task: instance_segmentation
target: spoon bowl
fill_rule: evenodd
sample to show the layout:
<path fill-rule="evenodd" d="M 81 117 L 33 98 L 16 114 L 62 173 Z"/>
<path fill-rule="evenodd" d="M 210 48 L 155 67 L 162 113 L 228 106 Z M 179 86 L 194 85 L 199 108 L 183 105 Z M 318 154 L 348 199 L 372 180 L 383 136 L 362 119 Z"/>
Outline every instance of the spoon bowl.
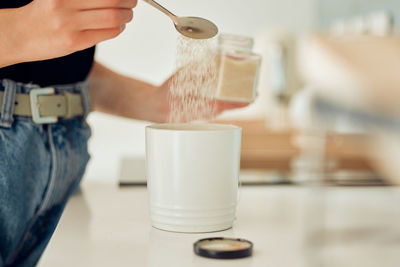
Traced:
<path fill-rule="evenodd" d="M 208 39 L 213 37 L 217 35 L 218 29 L 216 25 L 210 21 L 203 18 L 197 17 L 179 17 L 175 15 L 157 2 L 153 0 L 143 0 L 157 9 L 162 12 L 169 17 L 173 22 L 178 32 L 187 37 L 195 39 Z"/>
<path fill-rule="evenodd" d="M 217 35 L 218 29 L 216 25 L 210 21 L 206 19 L 198 17 L 177 17 L 176 22 L 174 22 L 175 28 L 183 35 L 190 38 L 197 39 L 208 39 L 213 37 Z"/>

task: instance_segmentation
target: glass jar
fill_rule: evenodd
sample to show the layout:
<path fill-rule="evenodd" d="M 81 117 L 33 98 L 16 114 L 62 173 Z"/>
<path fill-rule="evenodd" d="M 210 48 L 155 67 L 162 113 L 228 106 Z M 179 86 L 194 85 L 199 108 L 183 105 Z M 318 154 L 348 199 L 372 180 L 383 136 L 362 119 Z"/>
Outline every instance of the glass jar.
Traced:
<path fill-rule="evenodd" d="M 222 101 L 237 102 L 241 102 L 248 103 L 253 102 L 256 96 L 256 91 L 259 71 L 261 63 L 261 56 L 252 52 L 253 45 L 254 43 L 252 38 L 237 35 L 225 34 L 221 34 L 219 37 L 219 52 L 217 58 L 217 64 L 218 72 L 217 85 L 215 93 L 215 99 Z"/>

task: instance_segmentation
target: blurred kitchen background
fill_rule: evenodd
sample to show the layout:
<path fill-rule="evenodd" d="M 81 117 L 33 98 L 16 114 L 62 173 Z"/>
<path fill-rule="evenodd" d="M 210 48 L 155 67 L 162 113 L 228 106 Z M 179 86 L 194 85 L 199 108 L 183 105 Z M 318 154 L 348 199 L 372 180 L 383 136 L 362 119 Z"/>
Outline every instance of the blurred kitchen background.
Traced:
<path fill-rule="evenodd" d="M 343 0 L 339 1 L 317 0 L 283 0 L 279 1 L 265 0 L 206 0 L 198 1 L 176 0 L 159 0 L 177 14 L 201 16 L 209 19 L 217 24 L 221 32 L 249 36 L 255 39 L 254 51 L 264 56 L 260 74 L 257 100 L 247 108 L 224 113 L 216 120 L 243 126 L 242 169 L 241 181 L 245 183 L 286 183 L 301 182 L 304 178 L 296 172 L 297 168 L 308 164 L 303 155 L 304 145 L 302 132 L 312 120 L 314 109 L 313 77 L 308 74 L 313 73 L 312 67 L 306 64 L 313 54 L 309 49 L 301 52 L 304 61 L 299 60 L 298 45 L 312 31 L 319 31 L 336 36 L 345 35 L 359 36 L 364 35 L 391 36 L 400 23 L 400 2 L 393 0 Z M 145 3 L 139 1 L 132 22 L 120 37 L 97 46 L 96 59 L 116 71 L 159 85 L 172 74 L 175 66 L 176 32 L 168 17 L 164 16 Z M 93 136 L 90 142 L 90 152 L 92 156 L 85 177 L 86 181 L 100 181 L 127 184 L 145 184 L 145 159 L 144 127 L 150 123 L 123 119 L 99 113 L 92 113 L 88 119 L 93 131 Z M 365 148 L 360 142 L 368 131 L 363 124 L 358 125 L 346 116 L 330 116 L 328 122 L 326 140 L 327 165 L 333 175 L 330 180 L 339 184 L 365 183 L 370 184 L 382 183 L 365 153 Z M 330 49 L 323 51 L 319 58 L 330 60 Z M 314 41 L 307 38 L 305 42 L 307 47 L 312 46 Z M 307 73 L 299 73 L 298 68 Z"/>

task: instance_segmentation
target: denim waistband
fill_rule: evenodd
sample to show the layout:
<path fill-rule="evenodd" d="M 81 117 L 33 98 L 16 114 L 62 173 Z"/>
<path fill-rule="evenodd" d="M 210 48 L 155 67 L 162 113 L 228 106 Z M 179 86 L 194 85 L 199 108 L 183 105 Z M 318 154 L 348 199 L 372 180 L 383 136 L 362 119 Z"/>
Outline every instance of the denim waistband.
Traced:
<path fill-rule="evenodd" d="M 0 91 L 4 91 L 3 100 L 1 104 L 0 102 L 1 107 L 0 112 L 0 126 L 10 128 L 14 120 L 15 97 L 17 93 L 21 93 L 28 94 L 32 90 L 41 88 L 41 86 L 34 84 L 28 84 L 17 82 L 8 79 L 0 80 Z M 56 94 L 66 92 L 81 94 L 84 113 L 82 118 L 85 120 L 91 109 L 91 107 L 88 89 L 89 85 L 88 79 L 84 81 L 70 84 L 46 86 L 47 89 L 49 87 L 54 88 Z"/>

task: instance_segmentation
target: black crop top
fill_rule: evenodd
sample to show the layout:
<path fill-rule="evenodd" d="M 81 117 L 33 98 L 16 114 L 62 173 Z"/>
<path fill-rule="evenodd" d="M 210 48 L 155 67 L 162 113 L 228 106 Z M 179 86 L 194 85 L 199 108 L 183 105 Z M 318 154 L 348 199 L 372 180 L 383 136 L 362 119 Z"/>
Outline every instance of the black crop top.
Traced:
<path fill-rule="evenodd" d="M 67 84 L 82 81 L 86 79 L 92 66 L 94 58 L 95 46 L 66 56 L 48 60 L 22 63 L 0 68 L 0 79 L 10 79 L 18 82 L 39 84 L 41 86 L 56 85 Z M 28 4 L 33 0 L 0 0 L 0 8 L 17 8 Z"/>

